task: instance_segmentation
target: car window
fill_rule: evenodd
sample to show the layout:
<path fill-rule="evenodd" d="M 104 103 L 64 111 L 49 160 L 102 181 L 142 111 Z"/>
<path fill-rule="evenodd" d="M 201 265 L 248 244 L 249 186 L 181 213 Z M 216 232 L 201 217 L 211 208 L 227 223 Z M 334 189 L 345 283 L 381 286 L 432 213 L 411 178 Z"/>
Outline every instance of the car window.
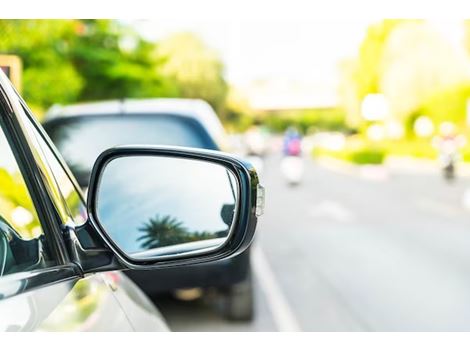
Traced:
<path fill-rule="evenodd" d="M 45 124 L 45 129 L 71 169 L 81 186 L 86 188 L 94 162 L 100 154 L 107 149 L 118 145 L 133 144 L 155 144 L 180 146 L 211 149 L 217 149 L 216 144 L 202 125 L 193 118 L 179 115 L 157 114 L 145 114 L 141 115 L 117 115 L 83 116 L 60 118 L 52 120 Z"/>
<path fill-rule="evenodd" d="M 2 126 L 0 128 L 0 277 L 8 274 L 55 265 L 56 263 L 48 254 L 45 236 L 28 189 Z"/>
<path fill-rule="evenodd" d="M 52 171 L 51 176 L 54 186 L 59 188 L 59 192 L 55 192 L 59 197 L 58 201 L 65 204 L 67 213 L 71 216 L 76 226 L 81 225 L 86 221 L 86 206 L 81 196 L 61 164 L 38 130 L 37 126 L 34 125 L 29 118 L 24 118 L 25 126 L 31 138 L 33 138 L 40 155 L 40 157 L 48 167 Z"/>

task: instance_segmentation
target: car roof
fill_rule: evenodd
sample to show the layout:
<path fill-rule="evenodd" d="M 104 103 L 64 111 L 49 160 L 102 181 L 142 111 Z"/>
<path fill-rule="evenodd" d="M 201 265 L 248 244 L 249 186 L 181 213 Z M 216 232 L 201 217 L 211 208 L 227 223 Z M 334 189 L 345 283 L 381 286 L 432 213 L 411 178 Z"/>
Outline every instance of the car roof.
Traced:
<path fill-rule="evenodd" d="M 167 98 L 153 98 L 151 99 L 132 99 L 114 100 L 75 104 L 71 105 L 55 105 L 46 112 L 44 122 L 63 118 L 81 116 L 114 115 L 119 114 L 123 115 L 130 114 L 145 114 L 160 113 L 180 115 L 190 117 L 200 122 L 203 126 L 215 140 L 222 150 L 227 148 L 227 138 L 223 127 L 218 117 L 210 105 L 203 100 L 199 99 Z"/>

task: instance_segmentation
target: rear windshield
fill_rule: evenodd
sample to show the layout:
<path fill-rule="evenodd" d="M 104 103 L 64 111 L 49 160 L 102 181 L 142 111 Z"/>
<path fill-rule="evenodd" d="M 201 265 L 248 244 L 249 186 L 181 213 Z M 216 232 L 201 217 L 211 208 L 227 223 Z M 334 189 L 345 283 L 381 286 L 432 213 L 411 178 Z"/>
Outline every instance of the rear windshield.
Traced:
<path fill-rule="evenodd" d="M 217 149 L 216 144 L 202 125 L 196 119 L 178 115 L 155 114 L 147 115 L 123 115 L 79 116 L 56 119 L 45 123 L 44 127 L 66 161 L 82 187 L 87 187 L 93 165 L 99 154 L 109 148 L 120 145 L 131 144 L 157 144 L 212 149 Z"/>

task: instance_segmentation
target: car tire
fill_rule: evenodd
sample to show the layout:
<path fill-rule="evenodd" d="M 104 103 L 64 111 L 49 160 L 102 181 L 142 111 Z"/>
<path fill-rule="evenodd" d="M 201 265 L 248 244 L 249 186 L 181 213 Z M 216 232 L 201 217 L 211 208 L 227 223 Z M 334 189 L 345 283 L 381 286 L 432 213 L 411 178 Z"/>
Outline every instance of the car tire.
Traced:
<path fill-rule="evenodd" d="M 252 321 L 254 317 L 254 290 L 251 272 L 250 270 L 247 276 L 244 280 L 225 289 L 219 291 L 221 313 L 227 320 L 236 321 Z"/>

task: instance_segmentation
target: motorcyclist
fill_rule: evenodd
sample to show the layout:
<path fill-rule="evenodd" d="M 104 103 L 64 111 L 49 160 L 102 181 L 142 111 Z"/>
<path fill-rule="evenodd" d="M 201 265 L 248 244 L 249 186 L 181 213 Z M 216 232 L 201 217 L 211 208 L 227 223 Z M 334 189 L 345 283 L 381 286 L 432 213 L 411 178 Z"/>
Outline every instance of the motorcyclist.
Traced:
<path fill-rule="evenodd" d="M 299 132 L 298 131 L 295 127 L 289 127 L 286 131 L 284 135 L 283 152 L 284 156 L 300 156 L 301 154 L 301 137 Z"/>
<path fill-rule="evenodd" d="M 441 124 L 439 129 L 440 135 L 433 140 L 433 143 L 437 148 L 439 152 L 439 158 L 445 179 L 450 180 L 455 179 L 455 173 L 456 165 L 460 158 L 459 150 L 465 143 L 464 137 L 457 134 L 455 125 L 450 122 L 445 122 Z"/>

